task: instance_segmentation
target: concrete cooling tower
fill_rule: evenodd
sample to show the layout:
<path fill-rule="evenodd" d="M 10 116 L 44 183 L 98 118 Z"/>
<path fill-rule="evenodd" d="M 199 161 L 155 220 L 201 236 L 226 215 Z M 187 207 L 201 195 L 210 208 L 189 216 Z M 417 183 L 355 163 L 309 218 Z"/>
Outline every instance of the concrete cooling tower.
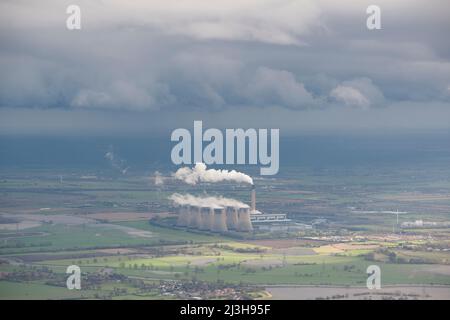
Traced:
<path fill-rule="evenodd" d="M 189 205 L 188 222 L 188 227 L 191 228 L 196 228 L 196 216 L 199 211 L 200 211 L 200 207 L 191 205 L 190 207 Z"/>
<path fill-rule="evenodd" d="M 212 219 L 211 218 L 212 213 L 211 212 L 211 208 L 205 206 L 201 208 L 201 224 L 199 229 L 202 230 L 211 230 L 212 227 L 211 224 Z"/>
<path fill-rule="evenodd" d="M 214 221 L 212 227 L 212 231 L 215 232 L 224 232 L 228 231 L 227 227 L 226 218 L 226 213 L 225 208 L 221 207 L 214 207 L 213 209 L 214 217 Z"/>
<path fill-rule="evenodd" d="M 190 208 L 189 210 L 189 205 L 183 205 L 178 208 L 178 213 L 177 226 L 184 227 L 188 226 L 189 222 L 189 214 Z"/>
<path fill-rule="evenodd" d="M 202 210 L 197 209 L 194 214 L 193 219 L 193 228 L 200 229 L 200 228 L 202 225 Z"/>
<path fill-rule="evenodd" d="M 260 213 L 255 208 L 256 197 L 254 188 L 252 188 L 252 206 L 250 207 L 243 203 L 236 200 L 218 197 L 207 197 L 203 198 L 187 195 L 174 194 L 171 198 L 177 206 L 178 216 L 176 225 L 180 227 L 187 227 L 193 229 L 216 232 L 226 232 L 229 230 L 233 230 L 241 232 L 248 232 L 253 230 L 250 215 L 254 213 Z"/>
<path fill-rule="evenodd" d="M 229 206 L 226 209 L 226 216 L 227 228 L 231 230 L 237 230 L 238 220 L 238 208 Z"/>
<path fill-rule="evenodd" d="M 250 208 L 246 207 L 242 207 L 238 209 L 238 226 L 237 231 L 248 232 L 253 230 L 252 224 L 250 218 Z"/>

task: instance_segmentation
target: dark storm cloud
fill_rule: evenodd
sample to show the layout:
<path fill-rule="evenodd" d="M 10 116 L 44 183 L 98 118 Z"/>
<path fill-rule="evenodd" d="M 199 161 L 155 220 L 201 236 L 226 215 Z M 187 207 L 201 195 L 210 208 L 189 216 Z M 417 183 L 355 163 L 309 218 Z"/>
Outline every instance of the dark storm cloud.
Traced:
<path fill-rule="evenodd" d="M 81 122 L 82 114 L 89 115 L 107 129 L 116 124 L 115 117 L 135 122 L 133 113 L 145 113 L 148 125 L 154 125 L 163 118 L 170 124 L 177 113 L 193 111 L 203 116 L 250 114 L 254 117 L 267 117 L 253 110 L 287 110 L 282 114 L 300 118 L 315 112 L 324 116 L 341 112 L 350 118 L 344 123 L 365 120 L 369 126 L 373 122 L 356 115 L 362 110 L 378 109 L 383 113 L 399 116 L 408 112 L 406 105 L 430 114 L 428 125 L 433 126 L 431 119 L 438 119 L 445 108 L 450 108 L 450 45 L 446 39 L 450 24 L 446 16 L 449 6 L 448 1 L 377 1 L 382 11 L 382 30 L 370 31 L 366 28 L 366 9 L 370 1 L 351 2 L 294 0 L 200 2 L 196 0 L 182 1 L 135 1 L 126 4 L 121 1 L 77 1 L 82 11 L 82 31 L 65 30 L 65 9 L 72 1 L 18 1 L 1 2 L 0 61 L 0 106 L 4 117 L 28 116 L 26 110 L 18 112 L 16 108 L 33 108 L 33 115 L 44 109 L 60 110 L 46 115 L 60 122 L 68 121 L 72 113 Z M 28 119 L 16 122 L 18 126 L 32 126 Z M 323 121 L 312 117 L 317 125 L 321 126 Z M 101 114 L 108 114 L 105 121 L 100 121 Z"/>

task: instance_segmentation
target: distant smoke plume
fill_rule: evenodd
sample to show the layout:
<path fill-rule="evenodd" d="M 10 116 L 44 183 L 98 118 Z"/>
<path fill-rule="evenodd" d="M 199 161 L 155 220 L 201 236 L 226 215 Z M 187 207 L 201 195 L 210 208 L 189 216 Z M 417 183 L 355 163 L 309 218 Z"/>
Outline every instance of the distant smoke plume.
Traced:
<path fill-rule="evenodd" d="M 200 182 L 208 182 L 213 183 L 225 181 L 231 181 L 239 183 L 245 183 L 253 185 L 253 181 L 251 177 L 243 173 L 232 170 L 231 171 L 225 170 L 207 169 L 205 163 L 197 163 L 193 169 L 186 167 L 178 169 L 174 175 L 175 179 L 181 180 L 188 184 L 194 185 Z"/>
<path fill-rule="evenodd" d="M 174 193 L 168 199 L 174 202 L 174 204 L 179 206 L 186 205 L 204 206 L 213 207 L 224 207 L 229 206 L 233 207 L 248 208 L 248 205 L 240 201 L 233 199 L 221 197 L 208 196 L 204 197 L 197 197 L 190 194 L 186 194 L 182 195 L 183 194 Z"/>
<path fill-rule="evenodd" d="M 119 170 L 122 174 L 126 174 L 129 169 L 130 168 L 126 166 L 126 161 L 125 161 L 117 156 L 113 151 L 112 147 L 110 147 L 108 152 L 105 153 L 105 157 L 109 162 L 112 167 Z"/>
<path fill-rule="evenodd" d="M 164 179 L 160 172 L 156 171 L 155 170 L 154 177 L 154 183 L 156 186 L 160 186 L 164 184 Z"/>

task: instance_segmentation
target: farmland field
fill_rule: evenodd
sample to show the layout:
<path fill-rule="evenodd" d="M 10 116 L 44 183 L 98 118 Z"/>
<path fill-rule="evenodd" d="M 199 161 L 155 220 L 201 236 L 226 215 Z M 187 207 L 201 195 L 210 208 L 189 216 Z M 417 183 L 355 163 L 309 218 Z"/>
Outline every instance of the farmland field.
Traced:
<path fill-rule="evenodd" d="M 259 210 L 269 213 L 285 213 L 292 223 L 311 227 L 285 231 L 257 229 L 250 233 L 231 232 L 222 234 L 176 226 L 177 212 L 168 198 L 173 193 L 193 192 L 199 194 L 206 193 L 205 186 L 191 187 L 179 184 L 167 174 L 163 187 L 152 184 L 143 172 L 122 176 L 100 170 L 71 169 L 61 183 L 50 170 L 42 169 L 1 171 L 0 244 L 0 298 L 125 299 L 231 298 L 262 299 L 284 297 L 289 293 L 298 294 L 297 298 L 351 297 L 398 298 L 397 291 L 405 292 L 408 299 L 428 298 L 433 291 L 439 298 L 450 298 L 450 229 L 438 225 L 450 220 L 450 207 L 446 182 L 450 177 L 444 167 L 436 166 L 425 175 L 406 167 L 387 167 L 368 173 L 367 169 L 340 167 L 313 170 L 305 167 L 285 167 L 277 179 L 258 179 L 257 203 Z M 381 285 L 395 290 L 382 291 L 377 295 L 366 295 L 367 267 L 377 265 L 381 271 Z M 245 202 L 249 200 L 248 186 L 225 184 L 215 188 L 210 194 L 221 194 Z M 66 290 L 67 266 L 80 266 L 82 290 Z M 434 222 L 431 228 L 401 228 L 401 222 L 420 220 Z M 303 286 L 315 289 L 305 296 Z M 399 214 L 399 223 L 394 213 L 398 211 L 407 214 Z M 344 293 L 341 288 L 356 288 Z"/>

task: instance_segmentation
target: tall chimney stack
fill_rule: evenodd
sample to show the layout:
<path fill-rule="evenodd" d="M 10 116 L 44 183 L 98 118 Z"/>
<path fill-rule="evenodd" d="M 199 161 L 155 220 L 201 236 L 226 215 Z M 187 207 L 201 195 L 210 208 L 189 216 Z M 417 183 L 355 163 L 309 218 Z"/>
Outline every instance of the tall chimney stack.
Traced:
<path fill-rule="evenodd" d="M 254 213 L 256 210 L 256 194 L 255 185 L 252 185 L 251 196 L 251 213 Z"/>

